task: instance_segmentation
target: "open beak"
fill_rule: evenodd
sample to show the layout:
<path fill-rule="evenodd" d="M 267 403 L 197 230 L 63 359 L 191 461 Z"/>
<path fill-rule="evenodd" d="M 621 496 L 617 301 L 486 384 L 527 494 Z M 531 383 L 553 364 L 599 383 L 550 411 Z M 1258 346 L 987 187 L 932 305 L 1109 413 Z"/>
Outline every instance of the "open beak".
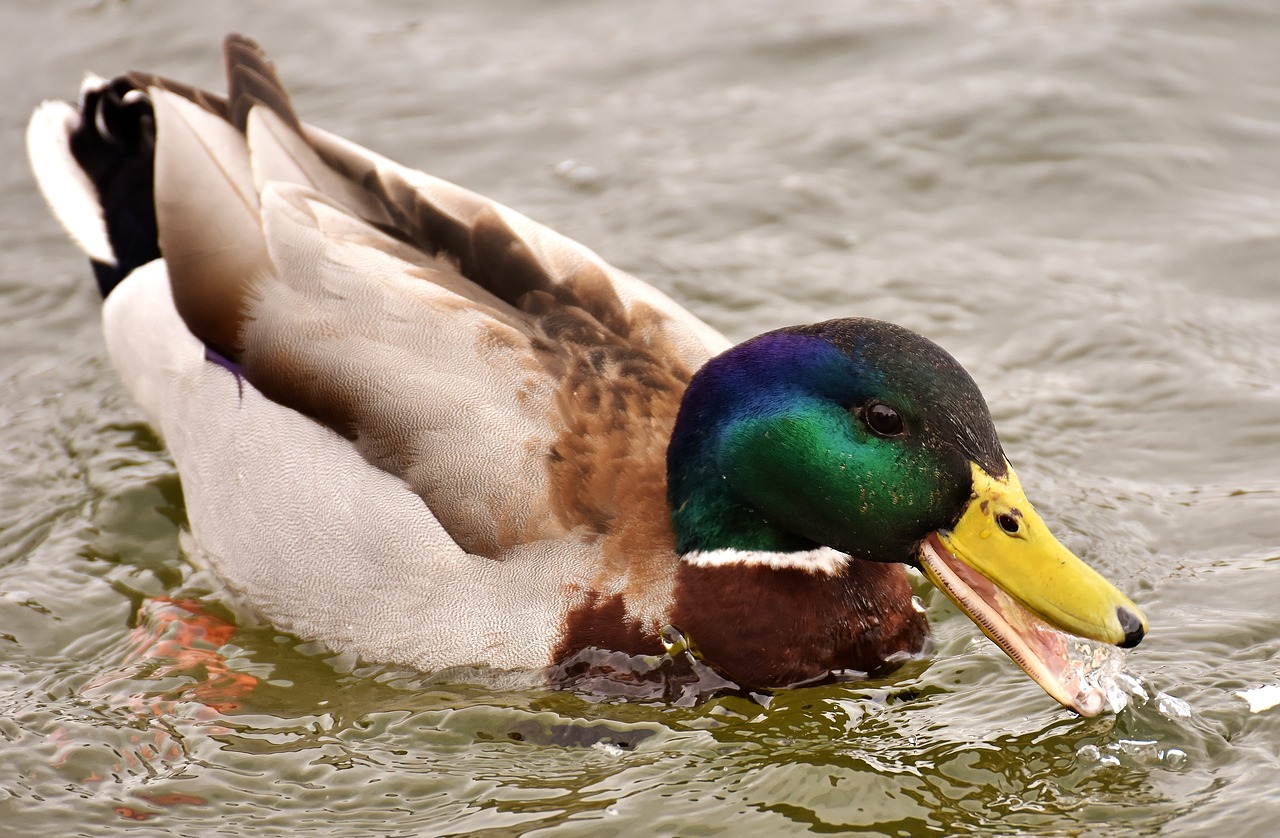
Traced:
<path fill-rule="evenodd" d="M 1095 716 L 1105 705 L 1101 689 L 1089 682 L 1079 663 L 1071 660 L 1071 640 L 1064 633 L 1127 648 L 1136 645 L 1147 632 L 1147 621 L 1133 602 L 1058 542 L 1029 503 L 1011 466 L 1003 478 L 994 478 L 973 464 L 973 496 L 955 527 L 930 534 L 920 545 L 920 561 L 925 574 L 1034 680 L 1058 702 L 1084 716 Z"/>

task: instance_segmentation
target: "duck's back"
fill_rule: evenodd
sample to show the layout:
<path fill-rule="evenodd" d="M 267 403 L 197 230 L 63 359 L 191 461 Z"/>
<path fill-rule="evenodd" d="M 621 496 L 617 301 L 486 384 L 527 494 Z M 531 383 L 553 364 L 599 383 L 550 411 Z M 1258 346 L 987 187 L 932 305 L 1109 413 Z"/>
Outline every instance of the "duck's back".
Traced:
<path fill-rule="evenodd" d="M 728 342 L 662 294 L 606 265 L 596 255 L 492 201 L 394 163 L 298 121 L 272 68 L 252 43 L 234 36 L 226 44 L 230 95 L 222 98 L 143 74 L 88 85 L 81 112 L 49 102 L 34 117 L 29 137 L 34 167 L 55 211 L 98 264 L 109 350 L 127 385 L 164 436 L 182 477 L 193 533 L 216 571 L 274 623 L 367 658 L 431 668 L 462 662 L 534 667 L 548 662 L 565 610 L 589 595 L 626 592 L 638 619 L 660 612 L 672 556 L 665 504 L 665 447 L 681 395 L 692 372 Z M 145 174 L 154 147 L 154 192 Z"/>

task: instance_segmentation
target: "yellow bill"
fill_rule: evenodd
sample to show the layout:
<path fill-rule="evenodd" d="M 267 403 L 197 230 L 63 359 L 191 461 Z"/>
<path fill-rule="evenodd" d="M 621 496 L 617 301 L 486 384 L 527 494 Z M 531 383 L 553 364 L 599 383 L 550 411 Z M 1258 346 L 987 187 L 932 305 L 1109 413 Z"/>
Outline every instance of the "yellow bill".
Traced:
<path fill-rule="evenodd" d="M 1068 654 L 1069 640 L 1064 633 L 1127 648 L 1136 645 L 1146 633 L 1148 622 L 1133 602 L 1058 542 L 1029 503 L 1011 466 L 1003 478 L 995 478 L 973 464 L 973 497 L 954 528 L 934 532 L 921 545 L 920 556 L 923 572 L 1035 681 L 1061 704 L 1085 716 L 1097 715 L 1104 703 L 1098 688 L 1086 684 Z"/>

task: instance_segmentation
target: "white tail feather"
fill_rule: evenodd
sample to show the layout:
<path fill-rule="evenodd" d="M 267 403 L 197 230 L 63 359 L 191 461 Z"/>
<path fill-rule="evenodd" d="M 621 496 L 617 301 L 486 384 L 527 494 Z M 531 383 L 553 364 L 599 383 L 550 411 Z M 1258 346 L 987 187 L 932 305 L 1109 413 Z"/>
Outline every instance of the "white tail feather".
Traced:
<path fill-rule="evenodd" d="M 32 115 L 26 134 L 28 157 L 38 185 L 52 212 L 78 246 L 93 260 L 111 265 L 116 265 L 116 257 L 110 243 L 98 195 L 92 183 L 74 159 L 70 146 L 70 134 L 79 124 L 80 117 L 76 109 L 65 102 L 50 100 L 41 104 Z"/>

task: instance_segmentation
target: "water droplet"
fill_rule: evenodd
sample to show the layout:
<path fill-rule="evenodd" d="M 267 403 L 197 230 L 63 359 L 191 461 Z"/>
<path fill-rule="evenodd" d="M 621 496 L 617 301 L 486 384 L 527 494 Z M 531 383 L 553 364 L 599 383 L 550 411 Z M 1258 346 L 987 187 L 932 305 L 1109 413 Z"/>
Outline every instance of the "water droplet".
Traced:
<path fill-rule="evenodd" d="M 1169 748 L 1164 753 L 1162 760 L 1164 764 L 1170 768 L 1177 769 L 1183 768 L 1187 763 L 1189 759 L 1188 755 L 1180 749 L 1176 748 Z"/>
<path fill-rule="evenodd" d="M 601 751 L 611 756 L 618 757 L 622 756 L 626 753 L 624 749 L 615 744 L 606 742 L 596 742 L 591 746 L 592 749 Z"/>
<path fill-rule="evenodd" d="M 1138 679 L 1126 673 L 1118 672 L 1112 677 L 1116 685 L 1130 695 L 1143 701 L 1149 700 L 1149 695 Z"/>
<path fill-rule="evenodd" d="M 1118 713 L 1127 707 L 1129 703 L 1129 698 L 1121 688 L 1113 681 L 1103 687 L 1107 707 L 1114 713 Z"/>
<path fill-rule="evenodd" d="M 1185 701 L 1161 692 L 1156 697 L 1156 707 L 1159 713 L 1167 718 L 1174 719 L 1188 719 L 1193 715 L 1190 705 Z"/>
<path fill-rule="evenodd" d="M 663 646 L 668 655 L 674 656 L 684 651 L 688 648 L 688 643 L 685 637 L 678 629 L 671 625 L 666 625 L 661 630 L 660 635 L 660 639 Z"/>

